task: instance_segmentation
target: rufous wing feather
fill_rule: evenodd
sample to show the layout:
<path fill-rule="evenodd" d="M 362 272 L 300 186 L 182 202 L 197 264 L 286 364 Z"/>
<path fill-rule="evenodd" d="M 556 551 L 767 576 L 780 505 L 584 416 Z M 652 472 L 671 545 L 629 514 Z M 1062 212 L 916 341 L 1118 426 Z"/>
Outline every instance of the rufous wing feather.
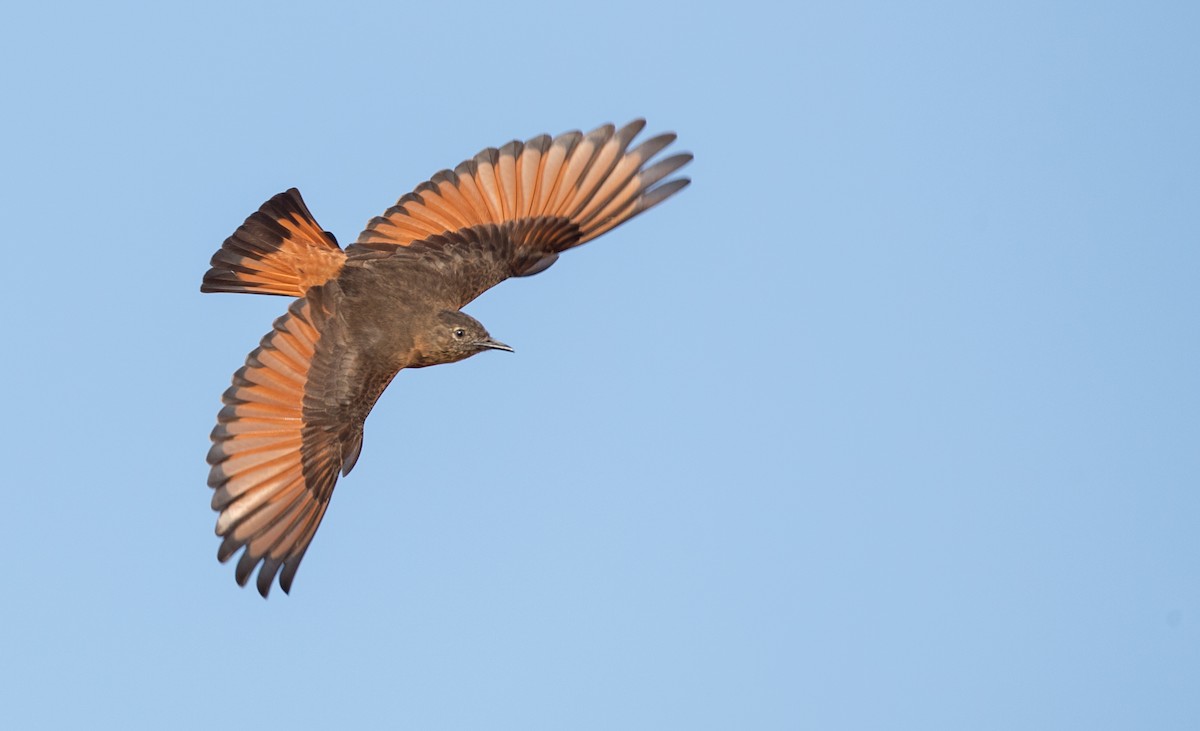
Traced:
<path fill-rule="evenodd" d="M 403 197 L 381 216 L 373 219 L 346 253 L 352 256 L 391 251 L 425 239 L 491 223 L 525 237 L 516 245 L 537 249 L 546 256 L 525 256 L 530 261 L 553 261 L 549 256 L 588 241 L 624 222 L 688 185 L 686 177 L 660 182 L 692 159 L 689 153 L 676 154 L 651 165 L 652 159 L 676 138 L 672 133 L 656 136 L 631 149 L 630 145 L 646 123 L 638 119 L 619 129 L 606 124 L 585 135 L 575 130 L 552 139 L 545 135 L 484 150 L 452 171 L 444 170 Z"/>
<path fill-rule="evenodd" d="M 225 392 L 207 461 L 211 464 L 209 484 L 214 490 L 211 507 L 219 513 L 215 533 L 224 539 L 217 554 L 222 563 L 244 548 L 236 570 L 237 581 L 243 586 L 260 563 L 257 590 L 265 597 L 281 567 L 280 585 L 286 592 L 326 510 L 346 453 L 357 453 L 358 443 L 338 437 L 348 431 L 327 428 L 305 412 L 305 397 L 323 338 L 333 326 L 318 290 L 308 298 L 296 300 L 234 376 L 232 386 Z"/>

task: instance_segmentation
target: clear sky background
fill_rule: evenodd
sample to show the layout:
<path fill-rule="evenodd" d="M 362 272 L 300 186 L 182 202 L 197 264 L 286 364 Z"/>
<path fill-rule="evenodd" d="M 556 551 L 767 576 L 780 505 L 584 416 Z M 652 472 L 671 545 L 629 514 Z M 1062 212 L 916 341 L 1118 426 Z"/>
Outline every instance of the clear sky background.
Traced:
<path fill-rule="evenodd" d="M 0 22 L 0 203 L 6 238 L 2 306 L 6 429 L 0 606 L 0 696 L 6 728 L 813 729 L 1196 729 L 1200 719 L 1200 11 L 1195 3 L 678 3 L 204 3 L 138 5 L 19 3 Z M 209 257 L 243 219 L 274 193 L 297 185 L 319 221 L 348 244 L 367 221 L 428 176 L 492 144 L 644 116 L 695 154 L 691 188 L 649 214 L 566 256 L 546 275 L 502 284 L 467 309 L 518 351 L 399 375 L 367 423 L 364 456 L 337 494 L 290 595 L 261 599 L 217 562 L 205 457 L 221 391 L 288 300 L 198 293 Z"/>

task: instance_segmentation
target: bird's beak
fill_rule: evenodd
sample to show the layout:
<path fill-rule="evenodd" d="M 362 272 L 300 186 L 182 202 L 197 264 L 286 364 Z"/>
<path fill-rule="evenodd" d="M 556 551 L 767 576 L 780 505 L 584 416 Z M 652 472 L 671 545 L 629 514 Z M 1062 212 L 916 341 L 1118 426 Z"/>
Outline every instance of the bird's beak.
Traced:
<path fill-rule="evenodd" d="M 515 352 L 513 348 L 503 343 L 490 338 L 488 339 L 474 342 L 474 345 L 481 347 L 506 351 L 509 352 Z"/>

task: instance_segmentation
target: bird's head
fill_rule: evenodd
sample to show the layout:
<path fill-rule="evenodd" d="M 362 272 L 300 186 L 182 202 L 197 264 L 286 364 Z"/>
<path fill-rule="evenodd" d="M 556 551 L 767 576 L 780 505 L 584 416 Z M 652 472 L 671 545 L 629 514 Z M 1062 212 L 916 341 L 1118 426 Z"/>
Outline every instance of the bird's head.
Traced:
<path fill-rule="evenodd" d="M 454 310 L 444 310 L 437 313 L 429 326 L 425 328 L 418 340 L 419 361 L 409 367 L 418 367 L 459 361 L 489 349 L 513 352 L 513 348 L 492 338 L 483 325 L 473 318 L 460 311 Z"/>

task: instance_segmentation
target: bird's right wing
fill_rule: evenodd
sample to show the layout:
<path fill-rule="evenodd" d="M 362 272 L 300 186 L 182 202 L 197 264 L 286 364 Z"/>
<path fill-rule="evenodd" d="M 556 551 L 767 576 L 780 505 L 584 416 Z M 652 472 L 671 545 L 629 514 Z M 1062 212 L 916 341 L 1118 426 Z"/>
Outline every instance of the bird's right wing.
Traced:
<path fill-rule="evenodd" d="M 585 135 L 575 130 L 552 139 L 546 135 L 485 150 L 451 170 L 444 170 L 403 197 L 382 216 L 373 219 L 346 252 L 351 257 L 371 258 L 419 245 L 434 249 L 446 242 L 467 250 L 474 239 L 493 249 L 480 254 L 486 260 L 495 255 L 495 247 L 488 243 L 496 231 L 511 241 L 507 276 L 525 276 L 538 273 L 552 264 L 560 252 L 593 239 L 668 198 L 690 183 L 686 177 L 662 181 L 693 158 L 689 153 L 676 154 L 650 164 L 652 159 L 675 139 L 673 132 L 655 136 L 630 149 L 633 140 L 646 124 L 637 119 L 618 130 L 607 124 Z M 493 261 L 481 261 L 482 268 L 493 268 Z M 477 279 L 495 279 L 495 272 Z"/>

